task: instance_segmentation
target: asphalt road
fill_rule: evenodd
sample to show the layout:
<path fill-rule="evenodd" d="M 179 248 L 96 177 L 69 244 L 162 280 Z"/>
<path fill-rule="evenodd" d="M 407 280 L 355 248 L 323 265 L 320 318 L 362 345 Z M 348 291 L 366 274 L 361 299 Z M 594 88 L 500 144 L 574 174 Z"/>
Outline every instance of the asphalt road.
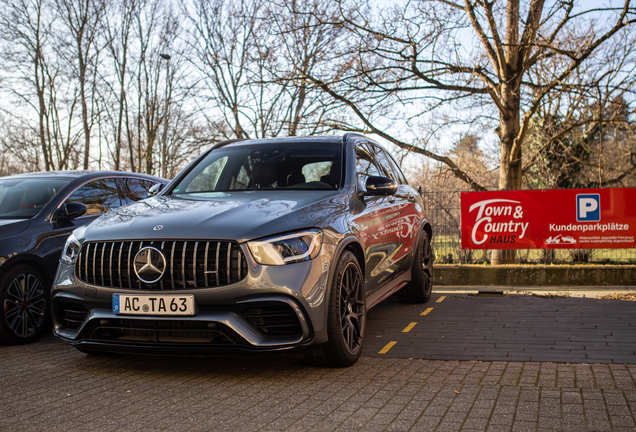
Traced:
<path fill-rule="evenodd" d="M 607 363 L 636 364 L 636 302 L 575 297 L 563 298 L 549 298 L 526 295 L 485 296 L 447 293 L 435 294 L 425 305 L 403 305 L 393 297 L 369 311 L 367 337 L 364 352 L 365 356 L 449 360 L 566 362 L 564 363 Z"/>

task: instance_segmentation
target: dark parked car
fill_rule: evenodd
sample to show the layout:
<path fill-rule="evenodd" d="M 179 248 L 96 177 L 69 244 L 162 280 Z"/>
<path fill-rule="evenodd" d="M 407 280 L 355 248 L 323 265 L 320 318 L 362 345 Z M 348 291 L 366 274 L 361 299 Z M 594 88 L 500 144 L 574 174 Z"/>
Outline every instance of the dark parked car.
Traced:
<path fill-rule="evenodd" d="M 420 196 L 407 183 L 397 164 L 383 148 L 363 136 L 348 134 L 343 137 L 322 137 L 227 141 L 218 144 L 195 160 L 156 196 L 112 212 L 73 233 L 67 241 L 53 289 L 52 298 L 55 335 L 85 353 L 114 352 L 172 354 L 198 354 L 245 351 L 256 352 L 304 349 L 311 361 L 320 365 L 344 366 L 353 364 L 361 354 L 368 309 L 395 292 L 405 302 L 426 302 L 431 294 L 432 280 L 431 227 L 424 214 Z"/>
<path fill-rule="evenodd" d="M 7 344 L 29 343 L 36 339 L 42 331 L 47 318 L 51 286 L 59 261 L 62 249 L 69 234 L 78 227 L 89 223 L 101 215 L 123 205 L 147 197 L 148 189 L 158 183 L 166 184 L 167 180 L 145 175 L 121 172 L 93 171 L 59 171 L 16 175 L 0 178 L 0 297 L 3 303 L 3 310 L 0 314 L 0 342 Z"/>

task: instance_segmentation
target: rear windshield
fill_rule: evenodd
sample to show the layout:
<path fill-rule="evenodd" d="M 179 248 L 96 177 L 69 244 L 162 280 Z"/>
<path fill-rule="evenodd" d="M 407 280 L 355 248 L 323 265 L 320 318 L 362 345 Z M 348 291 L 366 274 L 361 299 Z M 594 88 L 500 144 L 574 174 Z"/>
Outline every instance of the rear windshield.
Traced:
<path fill-rule="evenodd" d="M 178 195 L 191 194 L 195 195 L 212 192 L 221 192 L 278 189 L 297 190 L 335 190 L 341 188 L 342 154 L 342 144 L 329 144 L 307 145 L 288 143 L 278 143 L 264 145 L 225 147 L 211 152 L 189 172 L 187 176 L 172 189 L 171 194 Z"/>
<path fill-rule="evenodd" d="M 71 181 L 64 179 L 47 179 L 39 178 L 37 179 L 12 179 L 0 180 L 0 219 L 29 219 L 37 215 L 42 208 L 64 187 Z"/>

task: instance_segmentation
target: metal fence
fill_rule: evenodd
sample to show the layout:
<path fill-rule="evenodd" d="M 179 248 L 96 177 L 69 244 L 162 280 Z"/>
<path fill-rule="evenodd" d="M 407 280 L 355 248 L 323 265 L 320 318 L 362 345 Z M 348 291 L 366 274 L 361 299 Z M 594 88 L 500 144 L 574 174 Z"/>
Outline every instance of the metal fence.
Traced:
<path fill-rule="evenodd" d="M 475 250 L 461 249 L 461 210 L 460 203 L 461 191 L 441 191 L 439 192 L 423 192 L 423 196 L 426 214 L 433 227 L 432 247 L 436 258 L 436 263 L 453 264 L 490 264 L 492 250 Z M 504 260 L 507 252 L 511 257 L 516 257 L 517 264 L 586 264 L 636 264 L 636 249 L 524 249 L 513 251 L 504 251 Z"/>

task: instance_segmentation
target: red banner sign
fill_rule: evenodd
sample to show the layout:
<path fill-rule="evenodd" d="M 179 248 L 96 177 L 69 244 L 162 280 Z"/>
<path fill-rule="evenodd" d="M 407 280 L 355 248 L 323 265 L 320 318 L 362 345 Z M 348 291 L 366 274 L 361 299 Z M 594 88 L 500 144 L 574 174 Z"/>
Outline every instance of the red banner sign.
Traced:
<path fill-rule="evenodd" d="M 462 192 L 461 197 L 461 228 L 463 249 L 524 249 L 545 248 L 549 249 L 566 248 L 629 248 L 636 247 L 636 188 L 613 188 L 607 189 L 529 190 L 516 191 Z"/>

